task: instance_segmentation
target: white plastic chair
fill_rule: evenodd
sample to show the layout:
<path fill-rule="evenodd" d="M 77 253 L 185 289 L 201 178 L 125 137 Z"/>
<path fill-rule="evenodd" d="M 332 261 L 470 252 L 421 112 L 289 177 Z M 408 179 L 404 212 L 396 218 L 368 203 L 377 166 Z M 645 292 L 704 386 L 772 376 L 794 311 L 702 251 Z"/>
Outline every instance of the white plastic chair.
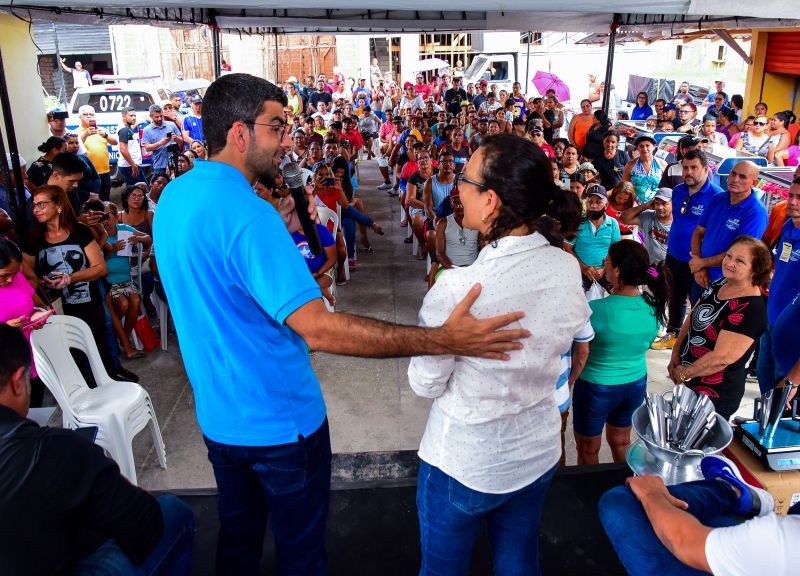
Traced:
<path fill-rule="evenodd" d="M 317 211 L 321 224 L 327 227 L 329 221 L 333 221 L 334 225 L 333 233 L 334 239 L 339 226 L 340 220 L 336 213 L 325 206 L 317 206 Z M 335 297 L 337 296 L 336 287 L 336 274 L 338 266 L 338 260 L 333 269 L 334 273 L 334 280 L 331 286 L 331 294 Z M 335 312 L 335 307 L 330 304 L 326 298 L 322 298 L 325 304 L 327 309 L 332 312 Z"/>
<path fill-rule="evenodd" d="M 162 300 L 154 289 L 150 296 L 151 301 L 156 309 L 160 328 L 160 333 L 161 349 L 166 352 L 168 348 L 167 338 L 170 315 L 169 307 L 166 301 Z"/>
<path fill-rule="evenodd" d="M 135 485 L 137 481 L 132 445 L 133 437 L 148 425 L 161 468 L 166 468 L 165 448 L 151 400 L 147 392 L 137 383 L 112 380 L 104 368 L 93 336 L 89 327 L 83 320 L 71 316 L 57 315 L 49 318 L 44 327 L 31 333 L 31 343 L 39 376 L 54 396 L 62 410 L 63 426 L 71 429 L 87 426 L 98 426 L 96 443 L 105 449 L 118 464 L 123 475 Z M 85 353 L 98 386 L 93 389 L 89 388 L 70 352 L 71 347 Z"/>

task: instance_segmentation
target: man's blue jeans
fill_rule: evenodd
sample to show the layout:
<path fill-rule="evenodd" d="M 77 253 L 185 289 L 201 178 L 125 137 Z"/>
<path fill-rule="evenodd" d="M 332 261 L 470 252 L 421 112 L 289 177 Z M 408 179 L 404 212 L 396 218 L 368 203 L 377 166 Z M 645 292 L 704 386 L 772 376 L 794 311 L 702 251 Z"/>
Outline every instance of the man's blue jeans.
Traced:
<path fill-rule="evenodd" d="M 538 556 L 538 545 L 541 519 L 545 494 L 557 469 L 557 464 L 533 483 L 517 491 L 505 494 L 491 494 L 475 491 L 465 486 L 436 467 L 421 460 L 418 478 L 417 497 L 422 553 L 421 575 L 447 575 L 462 576 L 468 574 L 471 563 L 473 546 L 485 517 L 493 554 L 494 573 L 503 576 L 538 576 L 540 572 Z"/>
<path fill-rule="evenodd" d="M 213 466 L 218 489 L 218 510 L 220 521 L 216 563 L 217 575 L 243 576 L 260 575 L 263 541 L 268 519 L 274 536 L 279 575 L 325 575 L 327 563 L 324 539 L 330 493 L 331 451 L 327 418 L 317 431 L 307 437 L 299 437 L 296 443 L 259 447 L 220 444 L 205 437 L 209 460 Z"/>
<path fill-rule="evenodd" d="M 106 540 L 95 552 L 76 563 L 72 572 L 77 575 L 94 576 L 106 575 L 123 576 L 188 576 L 191 571 L 194 534 L 194 516 L 188 505 L 175 496 L 165 495 L 158 498 L 164 521 L 164 530 L 161 538 L 146 560 L 140 565 L 134 565 L 113 539 Z"/>
<path fill-rule="evenodd" d="M 660 541 L 656 535 L 642 505 L 627 486 L 618 486 L 605 493 L 599 501 L 599 513 L 602 524 L 623 565 L 631 576 L 650 576 L 657 574 L 672 576 L 697 576 L 708 573 L 688 567 L 677 559 Z M 732 526 L 739 522 L 727 516 L 733 509 L 737 501 L 736 493 L 727 483 L 717 480 L 703 480 L 667 487 L 671 495 L 686 502 L 689 506 L 687 511 L 705 525 L 712 527 Z"/>
<path fill-rule="evenodd" d="M 140 166 L 138 168 L 138 176 L 134 177 L 131 167 L 126 167 L 118 166 L 119 173 L 123 175 L 125 181 L 126 187 L 140 182 L 147 184 L 149 183 L 144 173 L 144 168 Z"/>

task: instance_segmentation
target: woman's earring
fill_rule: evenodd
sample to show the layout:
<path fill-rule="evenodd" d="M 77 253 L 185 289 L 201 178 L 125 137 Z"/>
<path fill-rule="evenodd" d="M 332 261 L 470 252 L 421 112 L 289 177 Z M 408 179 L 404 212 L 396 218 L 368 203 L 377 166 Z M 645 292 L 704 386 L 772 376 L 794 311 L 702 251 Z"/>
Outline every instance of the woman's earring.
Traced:
<path fill-rule="evenodd" d="M 487 215 L 484 213 L 481 219 L 481 221 L 483 224 L 487 223 L 488 219 Z"/>
<path fill-rule="evenodd" d="M 59 214 L 61 214 L 62 210 L 60 207 L 57 212 Z"/>

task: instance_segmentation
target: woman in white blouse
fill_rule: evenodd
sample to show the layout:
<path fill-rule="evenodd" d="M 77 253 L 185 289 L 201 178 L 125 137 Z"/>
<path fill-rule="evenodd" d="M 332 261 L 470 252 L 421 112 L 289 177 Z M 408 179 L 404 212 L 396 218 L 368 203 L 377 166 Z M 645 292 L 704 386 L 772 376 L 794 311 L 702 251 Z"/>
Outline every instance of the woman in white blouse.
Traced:
<path fill-rule="evenodd" d="M 422 548 L 421 574 L 468 574 L 472 547 L 483 519 L 487 520 L 496 574 L 539 574 L 538 539 L 543 501 L 560 457 L 560 414 L 552 395 L 560 370 L 560 356 L 571 347 L 573 337 L 585 325 L 590 313 L 583 293 L 578 263 L 535 231 L 542 216 L 580 219 L 579 207 L 564 198 L 570 193 L 555 186 L 549 160 L 533 143 L 507 133 L 487 137 L 456 180 L 464 210 L 463 226 L 478 230 L 488 243 L 471 266 L 455 269 L 441 278 L 426 296 L 419 315 L 422 326 L 440 326 L 474 283 L 482 283 L 482 293 L 471 310 L 479 319 L 519 309 L 525 313 L 518 326 L 532 333 L 506 362 L 456 356 L 414 357 L 409 367 L 409 381 L 416 394 L 434 399 L 419 452 L 421 460 L 417 496 Z M 568 204 L 576 214 L 566 214 L 562 207 Z"/>

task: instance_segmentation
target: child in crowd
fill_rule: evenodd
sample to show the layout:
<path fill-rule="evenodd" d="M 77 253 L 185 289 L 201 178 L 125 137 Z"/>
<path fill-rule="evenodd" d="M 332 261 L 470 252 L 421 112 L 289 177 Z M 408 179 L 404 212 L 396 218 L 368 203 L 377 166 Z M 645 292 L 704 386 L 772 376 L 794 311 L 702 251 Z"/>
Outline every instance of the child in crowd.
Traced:
<path fill-rule="evenodd" d="M 141 298 L 139 290 L 132 280 L 130 259 L 131 253 L 122 253 L 127 246 L 134 246 L 136 251 L 141 244 L 146 250 L 152 243 L 150 236 L 139 231 L 132 227 L 121 222 L 118 207 L 113 202 L 104 202 L 104 220 L 103 225 L 108 235 L 107 240 L 103 247 L 108 272 L 107 281 L 110 287 L 106 296 L 113 308 L 112 321 L 114 331 L 123 347 L 127 359 L 141 358 L 145 355 L 131 344 L 130 337 L 140 312 Z M 122 232 L 126 238 L 120 238 Z"/>

